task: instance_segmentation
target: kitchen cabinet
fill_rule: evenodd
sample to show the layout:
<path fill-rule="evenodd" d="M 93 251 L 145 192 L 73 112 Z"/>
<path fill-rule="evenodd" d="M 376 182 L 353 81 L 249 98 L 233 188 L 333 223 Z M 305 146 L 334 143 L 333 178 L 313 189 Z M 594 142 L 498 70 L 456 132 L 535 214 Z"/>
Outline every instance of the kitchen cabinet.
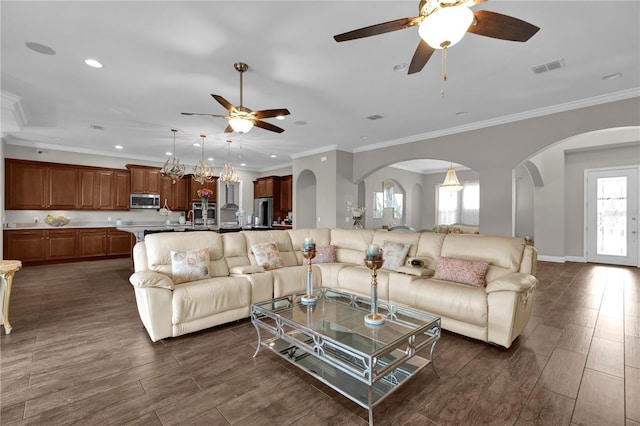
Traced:
<path fill-rule="evenodd" d="M 124 255 L 130 255 L 132 252 L 132 234 L 128 232 L 120 231 L 111 228 L 107 228 L 107 256 Z"/>
<path fill-rule="evenodd" d="M 23 263 L 27 262 L 53 260 L 72 259 L 78 257 L 77 234 L 76 229 L 67 229 L 55 230 L 51 230 L 42 230 L 8 231 L 3 233 L 4 252 L 6 258 L 21 260 Z"/>
<path fill-rule="evenodd" d="M 172 179 L 167 177 L 161 177 L 160 182 L 160 201 L 161 207 L 164 207 L 165 201 L 170 210 L 175 211 L 187 211 L 190 209 L 189 204 L 189 178 L 184 178 L 180 179 L 173 183 Z"/>
<path fill-rule="evenodd" d="M 126 166 L 130 173 L 131 179 L 131 193 L 138 194 L 160 194 L 160 182 L 161 178 L 160 169 L 156 167 L 142 166 L 127 164 Z"/>
<path fill-rule="evenodd" d="M 211 182 L 202 184 L 194 180 L 191 175 L 189 178 L 189 198 L 190 202 L 200 202 L 201 198 L 198 196 L 197 191 L 204 188 L 210 189 L 212 191 L 212 195 L 209 198 L 209 202 L 217 202 L 217 186 L 218 178 L 216 178 Z"/>
<path fill-rule="evenodd" d="M 282 177 L 280 184 L 280 210 L 283 211 L 288 212 L 292 211 L 292 175 Z"/>
<path fill-rule="evenodd" d="M 130 173 L 126 171 L 115 171 L 115 185 L 114 210 L 129 210 L 130 196 L 131 191 L 130 186 Z"/>
<path fill-rule="evenodd" d="M 78 195 L 79 194 L 78 209 L 103 210 L 128 210 L 129 180 L 128 173 L 111 170 L 101 170 L 81 169 L 79 172 Z"/>
<path fill-rule="evenodd" d="M 254 198 L 273 197 L 279 189 L 279 178 L 274 176 L 259 178 L 254 181 Z"/>
<path fill-rule="evenodd" d="M 102 257 L 107 255 L 107 234 L 105 228 L 87 228 L 78 230 L 78 236 L 79 256 L 80 258 L 95 257 Z"/>
<path fill-rule="evenodd" d="M 67 210 L 76 208 L 78 168 L 73 166 L 59 165 L 52 163 L 35 162 L 21 160 L 5 159 L 5 209 L 10 210 Z"/>

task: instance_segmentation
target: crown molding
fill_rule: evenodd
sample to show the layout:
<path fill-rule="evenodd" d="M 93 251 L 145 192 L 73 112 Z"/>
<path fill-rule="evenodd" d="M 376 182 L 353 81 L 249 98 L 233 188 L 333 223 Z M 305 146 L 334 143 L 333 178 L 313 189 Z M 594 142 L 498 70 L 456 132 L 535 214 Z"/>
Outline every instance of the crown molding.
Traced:
<path fill-rule="evenodd" d="M 1 104 L 2 130 L 3 134 L 20 131 L 26 123 L 26 116 L 22 107 L 21 98 L 6 91 L 0 91 Z"/>
<path fill-rule="evenodd" d="M 291 158 L 294 159 L 310 156 L 310 155 L 314 155 L 338 150 L 338 145 L 333 144 L 335 145 L 329 145 L 312 150 L 310 150 L 303 152 L 295 154 L 291 154 Z"/>

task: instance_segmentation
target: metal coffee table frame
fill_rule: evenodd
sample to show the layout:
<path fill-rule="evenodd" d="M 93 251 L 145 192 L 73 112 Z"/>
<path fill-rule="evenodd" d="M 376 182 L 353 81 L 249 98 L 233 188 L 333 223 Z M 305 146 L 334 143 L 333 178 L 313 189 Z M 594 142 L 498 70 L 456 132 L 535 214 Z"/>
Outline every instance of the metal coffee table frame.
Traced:
<path fill-rule="evenodd" d="M 301 304 L 300 299 L 304 293 L 252 304 L 251 319 L 257 331 L 258 343 L 254 357 L 258 355 L 261 345 L 269 349 L 367 410 L 369 414 L 369 424 L 373 426 L 373 408 L 399 386 L 430 363 L 433 369 L 433 351 L 441 335 L 441 319 L 435 315 L 378 301 L 379 313 L 386 315 L 386 322 L 380 326 L 365 325 L 364 316 L 370 312 L 371 299 L 328 288 L 313 290 L 319 301 L 314 305 Z M 429 346 L 428 358 L 417 354 Z M 265 330 L 270 337 L 263 341 L 261 330 Z"/>

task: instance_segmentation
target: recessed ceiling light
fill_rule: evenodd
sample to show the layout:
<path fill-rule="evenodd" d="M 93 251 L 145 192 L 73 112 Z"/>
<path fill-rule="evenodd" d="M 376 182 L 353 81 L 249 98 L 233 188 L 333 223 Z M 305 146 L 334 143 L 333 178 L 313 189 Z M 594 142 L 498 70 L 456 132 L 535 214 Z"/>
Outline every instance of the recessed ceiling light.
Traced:
<path fill-rule="evenodd" d="M 170 156 L 172 155 L 172 152 L 165 152 L 165 155 Z"/>
<path fill-rule="evenodd" d="M 91 124 L 90 127 L 91 129 L 96 130 L 100 130 L 100 131 L 104 130 L 104 127 L 100 125 L 95 124 Z"/>
<path fill-rule="evenodd" d="M 246 163 L 241 163 L 240 165 L 244 167 L 245 165 L 246 167 Z"/>
<path fill-rule="evenodd" d="M 270 155 L 271 158 L 276 158 L 278 157 L 274 154 Z"/>
<path fill-rule="evenodd" d="M 123 146 L 119 145 L 115 145 L 114 148 L 119 150 L 123 149 Z"/>
<path fill-rule="evenodd" d="M 86 59 L 85 62 L 88 66 L 95 68 L 102 68 L 103 66 L 100 62 L 94 59 Z"/>
<path fill-rule="evenodd" d="M 602 80 L 608 81 L 609 80 L 613 80 L 618 78 L 622 76 L 622 74 L 618 72 L 612 74 L 606 75 L 602 77 Z"/>
<path fill-rule="evenodd" d="M 201 146 L 199 142 L 198 144 L 197 142 L 192 145 L 195 147 L 200 147 Z"/>
<path fill-rule="evenodd" d="M 393 71 L 400 72 L 405 71 L 408 67 L 409 66 L 405 63 L 401 63 L 393 66 Z"/>
<path fill-rule="evenodd" d="M 285 118 L 285 116 L 281 115 L 279 115 L 275 117 L 277 120 L 284 120 Z"/>
<path fill-rule="evenodd" d="M 210 161 L 214 161 L 214 158 L 212 157 L 210 157 L 206 160 Z"/>
<path fill-rule="evenodd" d="M 31 42 L 26 42 L 25 45 L 28 48 L 38 53 L 46 55 L 55 55 L 56 51 L 50 47 L 39 43 Z"/>

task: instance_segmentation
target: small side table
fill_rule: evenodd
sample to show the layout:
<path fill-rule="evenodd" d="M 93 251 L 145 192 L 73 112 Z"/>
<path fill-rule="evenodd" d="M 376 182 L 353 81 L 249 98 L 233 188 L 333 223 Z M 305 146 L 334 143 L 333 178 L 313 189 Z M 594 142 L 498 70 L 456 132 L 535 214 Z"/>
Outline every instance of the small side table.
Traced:
<path fill-rule="evenodd" d="M 4 285 L 4 294 L 0 318 L 1 322 L 4 326 L 6 334 L 10 334 L 12 329 L 9 320 L 9 306 L 12 284 L 13 277 L 16 271 L 20 269 L 22 265 L 21 261 L 17 260 L 0 260 L 0 275 L 4 281 L 0 285 Z"/>

